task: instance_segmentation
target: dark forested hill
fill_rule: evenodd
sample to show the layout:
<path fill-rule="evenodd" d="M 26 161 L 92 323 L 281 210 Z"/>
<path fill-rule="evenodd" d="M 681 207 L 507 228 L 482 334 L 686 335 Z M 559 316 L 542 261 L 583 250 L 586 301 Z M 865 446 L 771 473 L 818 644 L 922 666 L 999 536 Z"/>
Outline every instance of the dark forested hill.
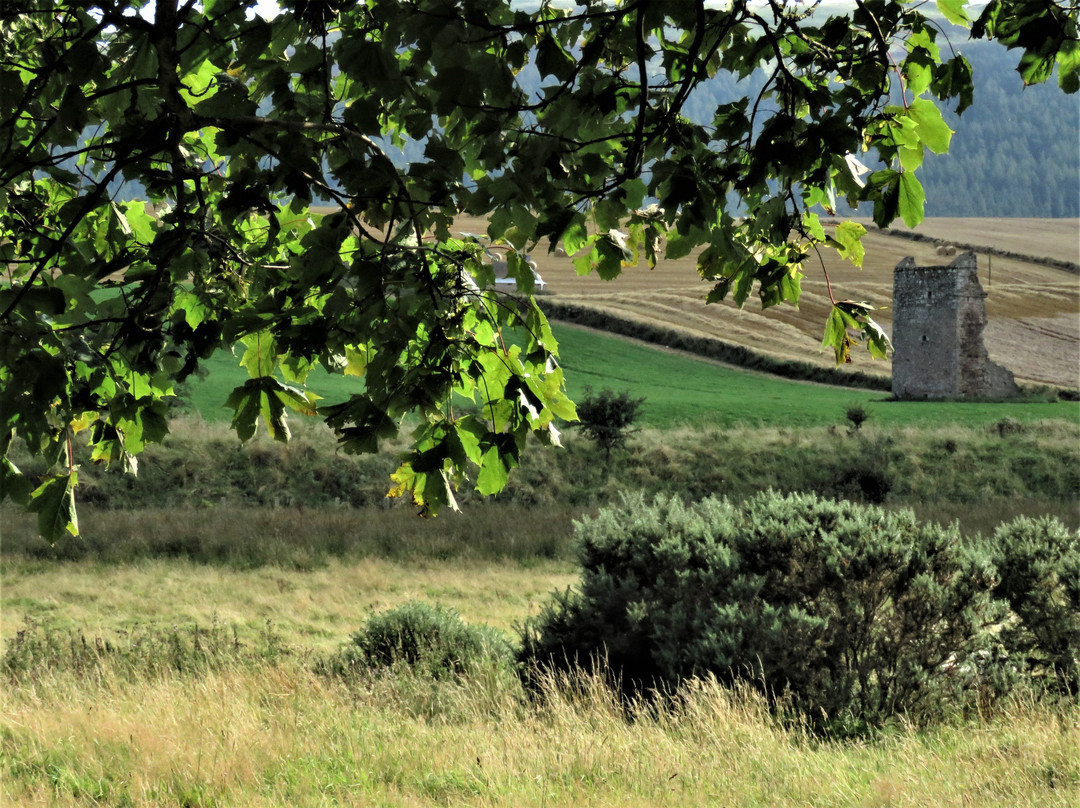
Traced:
<path fill-rule="evenodd" d="M 955 133 L 949 155 L 929 157 L 919 175 L 927 192 L 927 216 L 939 217 L 1019 216 L 1024 217 L 1079 217 L 1080 213 L 1080 102 L 1076 95 L 1066 95 L 1053 83 L 1024 88 L 1015 69 L 1016 57 L 993 42 L 966 43 L 962 51 L 973 65 L 976 87 L 974 104 L 961 116 L 945 115 Z"/>

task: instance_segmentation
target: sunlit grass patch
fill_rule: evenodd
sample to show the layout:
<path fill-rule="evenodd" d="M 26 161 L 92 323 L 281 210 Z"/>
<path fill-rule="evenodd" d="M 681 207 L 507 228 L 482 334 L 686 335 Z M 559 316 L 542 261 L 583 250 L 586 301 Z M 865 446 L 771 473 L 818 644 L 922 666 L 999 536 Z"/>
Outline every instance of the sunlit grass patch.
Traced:
<path fill-rule="evenodd" d="M 486 677 L 449 681 L 379 677 L 347 684 L 324 678 L 289 660 L 253 670 L 224 669 L 196 678 L 176 676 L 84 687 L 62 677 L 32 693 L 20 691 L 5 701 L 1 748 L 9 804 L 216 805 L 435 804 L 529 806 L 623 805 L 680 806 L 691 804 L 798 806 L 936 805 L 1066 808 L 1080 795 L 1080 764 L 1075 753 L 1080 738 L 1075 710 L 1020 703 L 991 720 L 915 733 L 902 730 L 872 742 L 841 744 L 814 740 L 797 728 L 781 728 L 754 696 L 698 681 L 668 710 L 641 708 L 631 713 L 595 678 L 549 684 L 541 701 L 526 701 L 510 681 Z"/>

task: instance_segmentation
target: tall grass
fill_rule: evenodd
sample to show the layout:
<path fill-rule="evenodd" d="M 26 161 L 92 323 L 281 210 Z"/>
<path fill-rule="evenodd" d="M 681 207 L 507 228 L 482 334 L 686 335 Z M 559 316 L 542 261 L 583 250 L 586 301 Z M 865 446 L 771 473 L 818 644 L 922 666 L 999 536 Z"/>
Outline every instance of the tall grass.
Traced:
<path fill-rule="evenodd" d="M 418 518 L 411 506 L 350 508 L 260 507 L 227 504 L 214 507 L 183 507 L 116 510 L 85 508 L 80 513 L 81 536 L 50 543 L 38 536 L 36 517 L 9 508 L 0 512 L 5 523 L 4 554 L 55 560 L 92 559 L 101 563 L 130 563 L 149 558 L 176 558 L 243 569 L 271 565 L 302 570 L 324 567 L 331 559 L 379 558 L 389 560 L 512 560 L 526 563 L 569 556 L 573 518 L 581 513 L 579 508 L 534 509 L 520 505 L 477 503 L 462 513 L 444 513 L 436 520 Z"/>
<path fill-rule="evenodd" d="M 524 806 L 675 806 L 698 805 L 793 806 L 1073 806 L 1080 797 L 1080 730 L 1075 709 L 1018 703 L 991 720 L 919 733 L 900 731 L 879 741 L 860 744 L 825 743 L 774 722 L 759 699 L 703 680 L 688 688 L 666 711 L 639 704 L 630 714 L 600 681 L 584 678 L 548 683 L 540 699 L 526 700 L 513 679 L 491 669 L 463 679 L 439 680 L 402 675 L 342 681 L 316 675 L 305 665 L 288 658 L 253 669 L 227 665 L 196 675 L 127 677 L 114 674 L 89 683 L 65 673 L 43 678 L 5 698 L 0 750 L 4 805 L 217 806 L 427 805 Z"/>

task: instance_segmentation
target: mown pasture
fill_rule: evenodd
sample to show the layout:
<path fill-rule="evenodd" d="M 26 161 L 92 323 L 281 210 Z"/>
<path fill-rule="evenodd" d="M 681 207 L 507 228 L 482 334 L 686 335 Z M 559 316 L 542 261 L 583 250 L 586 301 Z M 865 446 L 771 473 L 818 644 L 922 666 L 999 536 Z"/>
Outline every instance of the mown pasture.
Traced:
<path fill-rule="evenodd" d="M 886 392 L 799 382 L 735 368 L 682 353 L 662 350 L 650 345 L 556 322 L 552 327 L 560 346 L 560 356 L 571 398 L 580 398 L 586 389 L 624 391 L 645 399 L 640 414 L 640 425 L 661 429 L 677 426 L 804 427 L 843 424 L 842 412 L 850 403 L 867 407 L 874 424 L 901 427 L 951 424 L 986 425 L 1007 417 L 1026 422 L 1047 419 L 1079 420 L 1080 404 L 1036 396 L 1008 402 L 892 402 Z M 186 409 L 211 422 L 228 421 L 232 414 L 223 405 L 232 389 L 246 380 L 246 371 L 239 366 L 238 359 L 225 351 L 209 360 L 205 378 L 192 378 L 180 392 Z M 343 399 L 360 384 L 356 379 L 314 372 L 308 385 L 329 402 Z M 872 364 L 869 357 L 860 360 L 862 367 Z"/>
<path fill-rule="evenodd" d="M 836 298 L 867 302 L 875 307 L 874 318 L 891 333 L 892 276 L 895 265 L 906 256 L 913 256 L 920 266 L 942 265 L 954 259 L 935 254 L 938 243 L 982 245 L 1013 254 L 1007 257 L 978 250 L 979 280 L 987 295 L 988 323 L 983 337 L 991 358 L 1013 371 L 1021 382 L 1076 387 L 1080 384 L 1080 277 L 1074 267 L 1080 260 L 1080 221 L 1073 219 L 1037 220 L 927 220 L 918 228 L 925 240 L 917 241 L 876 230 L 869 221 L 862 269 L 840 259 L 828 249 L 806 261 L 799 307 L 784 304 L 763 310 L 753 294 L 741 310 L 729 302 L 707 305 L 703 302 L 710 288 L 697 274 L 695 254 L 675 260 L 661 260 L 654 270 L 643 264 L 626 268 L 618 279 L 609 283 L 593 275 L 579 276 L 568 259 L 540 248 L 532 254 L 547 285 L 545 292 L 553 301 L 597 310 L 643 326 L 661 325 L 692 336 L 709 337 L 779 358 L 831 368 L 834 356 L 820 348 L 824 324 L 829 312 L 829 283 Z M 859 351 L 850 369 L 886 377 L 890 372 L 890 362 L 872 362 L 865 351 Z M 1018 256 L 1073 264 L 1074 269 L 1050 266 Z M 482 223 L 463 220 L 461 229 L 482 232 Z"/>

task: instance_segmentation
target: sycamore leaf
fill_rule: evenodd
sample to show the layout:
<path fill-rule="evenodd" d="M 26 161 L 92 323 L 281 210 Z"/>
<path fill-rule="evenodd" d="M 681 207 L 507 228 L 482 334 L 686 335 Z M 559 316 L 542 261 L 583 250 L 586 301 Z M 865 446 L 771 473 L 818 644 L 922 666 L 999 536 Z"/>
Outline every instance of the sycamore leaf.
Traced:
<path fill-rule="evenodd" d="M 258 386 L 257 380 L 253 379 L 234 389 L 224 404 L 235 412 L 231 425 L 236 432 L 241 442 L 246 442 L 253 437 L 257 429 L 257 423 L 261 405 L 262 389 Z"/>
<path fill-rule="evenodd" d="M 838 307 L 834 307 L 826 323 L 822 347 L 833 349 L 837 365 L 851 362 L 850 351 L 852 343 L 847 333 L 847 324 L 842 312 Z"/>
<path fill-rule="evenodd" d="M 88 428 L 92 423 L 98 419 L 99 415 L 97 412 L 82 412 L 69 423 L 71 430 L 76 434 Z"/>
<path fill-rule="evenodd" d="M 487 496 L 501 491 L 505 486 L 508 480 L 508 471 L 504 463 L 497 446 L 492 446 L 483 455 L 477 481 L 477 490 L 483 495 Z"/>
<path fill-rule="evenodd" d="M 48 478 L 32 492 L 28 510 L 38 513 L 38 526 L 40 535 L 52 544 L 58 541 L 66 532 L 73 536 L 79 536 L 79 530 L 74 495 L 74 489 L 77 484 L 77 471 L 73 470 L 66 474 L 56 475 Z"/>
<path fill-rule="evenodd" d="M 865 187 L 865 183 L 862 178 L 863 175 L 869 173 L 870 169 L 866 166 L 852 154 L 848 153 L 845 157 L 845 164 L 855 184 L 860 187 Z"/>
<path fill-rule="evenodd" d="M 568 256 L 573 256 L 589 245 L 589 235 L 586 226 L 585 217 L 578 213 L 567 229 L 563 234 L 563 238 L 564 250 Z"/>
<path fill-rule="evenodd" d="M 938 9 L 949 22 L 966 28 L 970 27 L 972 21 L 966 12 L 965 8 L 968 4 L 967 0 L 937 0 L 937 5 Z"/>
<path fill-rule="evenodd" d="M 20 505 L 28 504 L 34 487 L 28 478 L 6 457 L 1 457 L 0 462 L 0 500 L 7 498 Z"/>
<path fill-rule="evenodd" d="M 241 342 L 247 347 L 239 363 L 248 370 L 249 376 L 253 379 L 270 376 L 276 366 L 276 344 L 272 336 L 266 332 L 255 334 L 244 337 Z"/>
<path fill-rule="evenodd" d="M 834 231 L 833 238 L 835 242 L 835 247 L 840 256 L 848 260 L 857 267 L 862 267 L 865 251 L 861 239 L 867 232 L 865 226 L 851 221 L 846 221 L 837 225 Z"/>
<path fill-rule="evenodd" d="M 316 401 L 321 397 L 310 391 L 303 390 L 287 385 L 279 384 L 274 380 L 270 380 L 275 382 L 276 387 L 271 391 L 283 404 L 294 411 L 307 416 L 313 416 L 317 415 Z"/>
<path fill-rule="evenodd" d="M 414 504 L 424 506 L 423 491 L 423 475 L 417 475 L 410 463 L 404 462 L 390 476 L 394 484 L 386 496 L 393 498 L 401 497 L 411 493 Z"/>
<path fill-rule="evenodd" d="M 940 110 L 931 100 L 924 98 L 917 98 L 911 104 L 908 110 L 909 117 L 916 122 L 918 135 L 923 145 L 939 155 L 948 152 L 953 132 L 944 121 Z"/>
<path fill-rule="evenodd" d="M 867 347 L 872 357 L 884 360 L 888 358 L 888 353 L 892 346 L 888 337 L 882 328 L 871 318 L 865 317 L 863 321 L 863 332 L 867 338 Z"/>
<path fill-rule="evenodd" d="M 897 207 L 899 215 L 907 226 L 913 228 L 923 221 L 924 215 L 925 195 L 922 185 L 913 172 L 900 172 L 898 182 L 898 188 Z"/>

